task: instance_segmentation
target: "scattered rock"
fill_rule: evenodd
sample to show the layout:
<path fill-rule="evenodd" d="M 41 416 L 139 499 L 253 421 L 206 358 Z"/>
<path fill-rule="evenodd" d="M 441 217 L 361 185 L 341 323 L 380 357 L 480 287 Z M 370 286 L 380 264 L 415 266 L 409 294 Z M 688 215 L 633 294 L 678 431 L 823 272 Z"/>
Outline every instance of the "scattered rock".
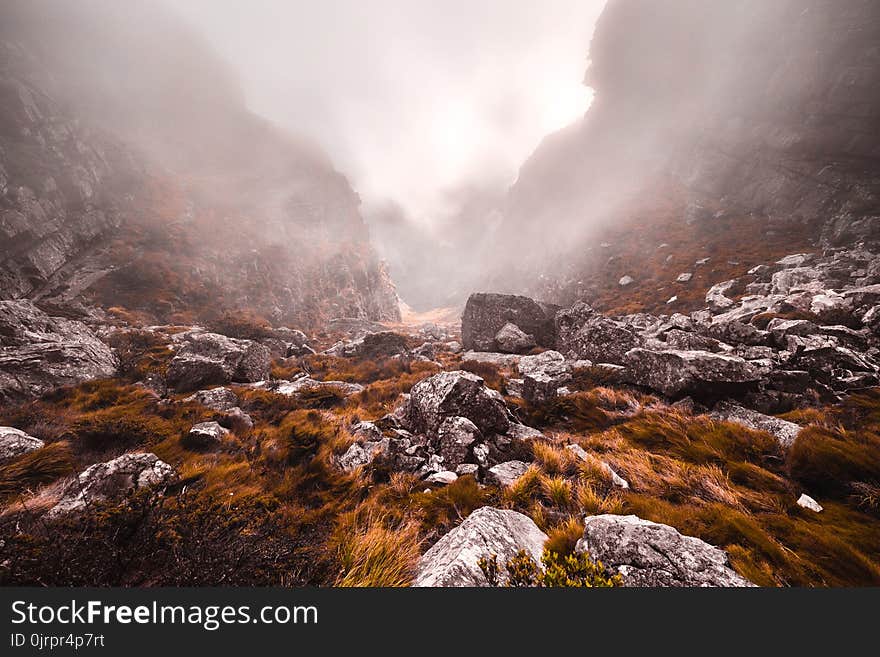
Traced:
<path fill-rule="evenodd" d="M 175 471 L 170 465 L 158 459 L 157 455 L 150 453 L 129 453 L 107 462 L 92 465 L 76 477 L 62 491 L 61 500 L 46 514 L 51 518 L 58 517 L 69 513 L 87 510 L 89 505 L 109 501 L 117 501 L 122 499 L 133 490 L 148 486 L 163 486 L 171 482 L 175 476 Z"/>
<path fill-rule="evenodd" d="M 682 283 L 686 283 L 692 280 L 693 274 L 689 272 L 685 272 L 678 275 L 675 282 Z"/>
<path fill-rule="evenodd" d="M 430 484 L 443 485 L 447 485 L 453 483 L 458 479 L 458 475 L 454 472 L 450 471 L 441 471 L 429 475 L 425 481 Z"/>
<path fill-rule="evenodd" d="M 525 333 L 519 327 L 509 321 L 501 328 L 495 336 L 495 343 L 500 352 L 506 353 L 521 354 L 529 351 L 537 346 L 534 336 Z"/>
<path fill-rule="evenodd" d="M 809 496 L 805 494 L 801 494 L 797 501 L 797 504 L 802 507 L 817 513 L 822 512 L 823 508 L 816 500 Z"/>
<path fill-rule="evenodd" d="M 517 460 L 513 460 L 498 464 L 490 468 L 487 473 L 486 478 L 487 482 L 502 487 L 506 487 L 515 483 L 529 469 L 529 464 Z"/>
<path fill-rule="evenodd" d="M 520 551 L 524 550 L 539 564 L 547 537 L 530 518 L 518 512 L 487 507 L 483 507 L 473 512 L 457 527 L 444 536 L 421 557 L 413 585 L 419 587 L 464 587 L 487 586 L 488 582 L 478 564 L 481 559 L 496 556 L 498 564 L 502 566 Z"/>
<path fill-rule="evenodd" d="M 0 463 L 4 462 L 30 452 L 34 451 L 45 446 L 43 441 L 13 427 L 4 427 L 0 426 Z"/>
<path fill-rule="evenodd" d="M 239 400 L 237 396 L 233 391 L 226 387 L 219 387 L 200 391 L 182 400 L 185 402 L 196 402 L 208 408 L 219 411 L 227 411 L 238 406 Z"/>
<path fill-rule="evenodd" d="M 628 275 L 625 275 L 619 279 L 618 283 L 621 287 L 625 287 L 630 285 L 635 282 L 634 278 Z"/>
<path fill-rule="evenodd" d="M 190 445 L 202 448 L 212 448 L 217 447 L 222 444 L 223 438 L 229 434 L 229 430 L 223 427 L 217 421 L 210 421 L 196 424 L 191 428 L 186 437 L 185 442 Z"/>
<path fill-rule="evenodd" d="M 606 567 L 621 573 L 625 586 L 638 587 L 746 587 L 754 585 L 731 569 L 726 552 L 699 539 L 682 535 L 672 527 L 641 519 L 636 516 L 598 515 L 584 518 L 585 528 L 583 538 L 578 541 L 576 549 L 603 563 Z"/>

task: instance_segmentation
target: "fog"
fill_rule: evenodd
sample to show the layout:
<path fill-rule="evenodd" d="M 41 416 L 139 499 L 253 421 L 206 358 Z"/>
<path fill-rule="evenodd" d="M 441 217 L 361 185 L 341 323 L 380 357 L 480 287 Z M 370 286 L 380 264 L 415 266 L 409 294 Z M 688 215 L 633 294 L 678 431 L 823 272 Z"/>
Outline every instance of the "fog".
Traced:
<path fill-rule="evenodd" d="M 364 201 L 366 211 L 393 202 L 415 221 L 431 222 L 458 209 L 449 207 L 450 190 L 475 184 L 510 185 L 519 167 L 544 136 L 584 114 L 592 94 L 582 83 L 591 31 L 605 0 L 449 0 L 445 2 L 384 0 L 331 0 L 319 3 L 302 0 L 257 0 L 244 4 L 237 0 L 163 0 L 208 39 L 213 46 L 237 70 L 250 108 L 289 130 L 312 138 L 326 150 L 336 167 L 348 176 Z"/>

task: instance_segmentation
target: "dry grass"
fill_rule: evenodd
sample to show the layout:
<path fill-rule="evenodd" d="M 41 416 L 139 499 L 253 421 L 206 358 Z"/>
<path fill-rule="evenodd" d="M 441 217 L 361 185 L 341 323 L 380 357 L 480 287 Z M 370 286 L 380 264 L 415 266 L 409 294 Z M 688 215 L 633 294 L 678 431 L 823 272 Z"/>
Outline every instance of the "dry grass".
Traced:
<path fill-rule="evenodd" d="M 418 527 L 412 523 L 388 526 L 383 518 L 371 517 L 362 520 L 357 512 L 350 512 L 340 517 L 336 529 L 329 545 L 335 548 L 340 566 L 340 571 L 334 584 L 343 587 L 396 587 L 409 586 L 420 554 Z"/>

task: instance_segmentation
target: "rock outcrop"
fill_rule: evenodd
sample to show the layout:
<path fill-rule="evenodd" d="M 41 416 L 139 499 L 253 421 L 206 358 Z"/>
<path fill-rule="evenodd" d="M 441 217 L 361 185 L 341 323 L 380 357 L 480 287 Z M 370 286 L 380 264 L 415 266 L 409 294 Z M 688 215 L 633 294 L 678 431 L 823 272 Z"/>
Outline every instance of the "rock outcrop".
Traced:
<path fill-rule="evenodd" d="M 625 586 L 644 587 L 746 587 L 754 585 L 731 569 L 725 552 L 699 539 L 683 535 L 670 526 L 647 521 L 634 516 L 599 515 L 586 517 L 584 536 L 577 542 L 576 550 L 587 552 L 591 558 L 601 561 L 605 566 L 620 573 Z"/>
<path fill-rule="evenodd" d="M 529 517 L 514 511 L 497 509 L 493 507 L 483 507 L 473 512 L 457 527 L 444 536 L 421 557 L 413 585 L 420 587 L 474 587 L 487 586 L 488 582 L 478 564 L 480 560 L 495 555 L 499 564 L 503 565 L 520 551 L 524 550 L 539 564 L 547 537 Z"/>
<path fill-rule="evenodd" d="M 0 402 L 16 400 L 39 395 L 58 387 L 95 379 L 112 377 L 116 372 L 119 363 L 110 348 L 104 343 L 82 322 L 60 317 L 51 317 L 28 301 L 0 301 Z"/>
<path fill-rule="evenodd" d="M 45 445 L 43 441 L 13 427 L 0 427 L 0 463 L 4 462 L 36 450 L 41 448 Z"/>

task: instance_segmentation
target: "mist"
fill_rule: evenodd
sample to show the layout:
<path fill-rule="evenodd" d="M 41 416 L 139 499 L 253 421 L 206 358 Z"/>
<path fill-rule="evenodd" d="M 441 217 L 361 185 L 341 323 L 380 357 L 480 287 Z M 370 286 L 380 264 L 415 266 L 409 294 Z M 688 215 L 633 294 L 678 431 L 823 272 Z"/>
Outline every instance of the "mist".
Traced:
<path fill-rule="evenodd" d="M 472 184 L 510 185 L 522 161 L 535 149 L 542 137 L 584 114 L 592 93 L 582 84 L 592 27 L 605 4 L 604 0 L 552 0 L 548 2 L 496 0 L 454 0 L 447 2 L 379 0 L 367 3 L 345 0 L 322 2 L 264 0 L 248 3 L 246 11 L 236 0 L 165 0 L 166 4 L 192 24 L 238 72 L 249 108 L 292 132 L 313 138 L 330 156 L 335 166 L 350 178 L 367 209 L 393 201 L 413 220 L 428 223 L 457 210 L 448 207 L 450 189 Z"/>

